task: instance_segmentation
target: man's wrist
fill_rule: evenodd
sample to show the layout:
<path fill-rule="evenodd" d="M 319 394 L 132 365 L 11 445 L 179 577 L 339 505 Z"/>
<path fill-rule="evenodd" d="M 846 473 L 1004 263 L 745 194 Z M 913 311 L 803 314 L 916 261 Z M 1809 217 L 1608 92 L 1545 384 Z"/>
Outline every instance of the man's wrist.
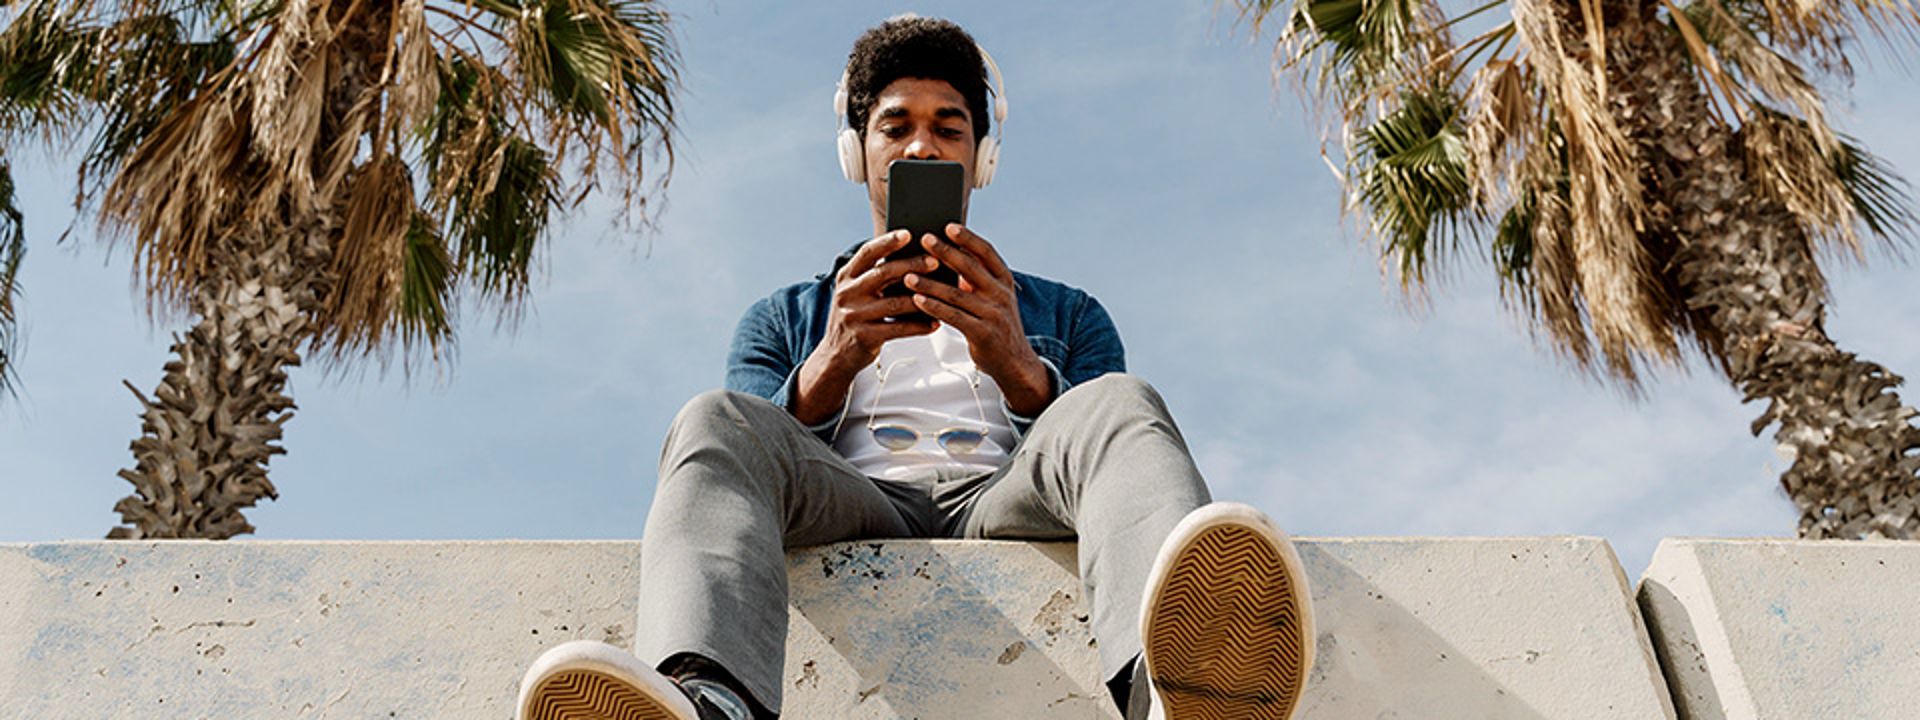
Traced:
<path fill-rule="evenodd" d="M 1002 394 L 1010 410 L 1024 417 L 1036 417 L 1053 399 L 1053 384 L 1052 375 L 1047 366 L 1036 354 L 1029 352 L 1026 358 L 1019 366 L 1019 380 L 1010 387 L 1003 385 Z"/>

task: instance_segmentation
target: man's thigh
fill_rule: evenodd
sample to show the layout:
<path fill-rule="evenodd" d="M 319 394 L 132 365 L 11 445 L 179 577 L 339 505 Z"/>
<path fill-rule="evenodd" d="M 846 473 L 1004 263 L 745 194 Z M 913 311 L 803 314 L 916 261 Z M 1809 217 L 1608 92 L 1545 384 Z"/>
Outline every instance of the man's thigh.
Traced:
<path fill-rule="evenodd" d="M 934 500 L 943 517 L 942 529 L 947 536 L 971 539 L 1066 540 L 1076 537 L 1071 514 L 1063 503 L 1057 477 L 1051 477 L 1044 471 L 1045 459 L 1017 450 L 1008 462 L 995 472 L 940 483 L 935 489 Z"/>
<path fill-rule="evenodd" d="M 925 500 L 916 506 L 912 495 L 864 475 L 784 410 L 759 397 L 733 392 L 710 392 L 691 401 L 676 420 L 664 454 L 660 482 L 648 526 L 665 523 L 687 531 L 714 523 L 731 526 L 733 516 L 763 518 L 779 525 L 784 546 L 795 547 L 866 537 L 907 537 L 926 534 Z"/>

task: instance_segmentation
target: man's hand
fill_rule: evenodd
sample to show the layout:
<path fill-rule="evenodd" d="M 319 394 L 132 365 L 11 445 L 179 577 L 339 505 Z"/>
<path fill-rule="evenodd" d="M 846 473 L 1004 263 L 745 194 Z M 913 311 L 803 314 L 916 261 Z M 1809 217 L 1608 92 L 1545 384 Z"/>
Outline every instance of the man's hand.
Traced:
<path fill-rule="evenodd" d="M 884 262 L 885 257 L 912 242 L 909 232 L 900 229 L 877 237 L 862 245 L 836 275 L 834 293 L 823 339 L 802 365 L 797 381 L 796 397 L 789 399 L 795 417 L 810 427 L 832 417 L 843 404 L 848 388 L 859 371 L 876 360 L 882 345 L 891 339 L 932 333 L 936 326 L 932 321 L 888 320 L 915 311 L 913 296 L 883 296 L 880 291 L 914 272 L 931 272 L 938 264 L 931 255 Z"/>
<path fill-rule="evenodd" d="M 996 380 L 1011 410 L 1026 417 L 1035 417 L 1052 399 L 1051 375 L 1027 341 L 1020 318 L 1014 276 L 989 242 L 956 222 L 945 226 L 946 239 L 928 234 L 919 240 L 935 258 L 959 274 L 958 287 L 934 281 L 916 271 L 906 277 L 906 287 L 914 292 L 912 303 L 925 313 L 956 328 L 967 338 L 970 354 L 977 368 Z"/>

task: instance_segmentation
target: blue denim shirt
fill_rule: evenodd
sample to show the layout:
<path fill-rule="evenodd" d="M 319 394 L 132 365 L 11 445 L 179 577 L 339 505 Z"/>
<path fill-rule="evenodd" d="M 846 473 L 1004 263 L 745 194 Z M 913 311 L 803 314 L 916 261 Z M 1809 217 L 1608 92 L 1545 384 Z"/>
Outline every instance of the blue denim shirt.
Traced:
<path fill-rule="evenodd" d="M 784 287 L 751 305 L 739 323 L 728 355 L 725 388 L 762 397 L 790 410 L 800 367 L 825 335 L 836 275 L 859 247 L 858 243 L 836 259 L 832 269 L 808 281 Z M 1117 331 L 1105 309 L 1090 294 L 1068 285 L 1015 271 L 1016 293 L 1022 326 L 1034 351 L 1050 370 L 1055 399 L 1075 385 L 1107 373 L 1125 371 L 1124 350 Z M 1034 419 L 1016 414 L 1002 403 L 1018 438 L 1030 427 Z M 811 428 L 826 441 L 839 416 Z"/>

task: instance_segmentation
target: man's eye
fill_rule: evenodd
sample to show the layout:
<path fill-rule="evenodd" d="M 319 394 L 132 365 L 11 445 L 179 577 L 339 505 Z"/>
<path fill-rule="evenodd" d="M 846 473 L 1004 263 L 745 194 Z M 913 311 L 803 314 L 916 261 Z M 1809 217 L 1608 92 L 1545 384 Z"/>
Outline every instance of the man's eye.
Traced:
<path fill-rule="evenodd" d="M 881 128 L 881 134 L 888 138 L 897 139 L 903 137 L 907 134 L 907 129 L 903 126 L 890 126 Z"/>
<path fill-rule="evenodd" d="M 964 131 L 958 128 L 942 128 L 940 131 L 943 137 L 951 139 L 958 139 L 963 135 Z"/>

